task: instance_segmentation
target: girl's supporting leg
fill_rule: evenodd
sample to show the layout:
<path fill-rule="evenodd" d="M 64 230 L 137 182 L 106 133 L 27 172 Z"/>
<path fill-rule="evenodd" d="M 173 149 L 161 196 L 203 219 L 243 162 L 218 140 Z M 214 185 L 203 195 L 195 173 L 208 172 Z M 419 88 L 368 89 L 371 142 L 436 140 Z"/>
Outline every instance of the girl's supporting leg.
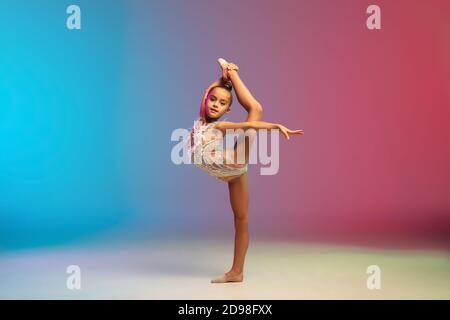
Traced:
<path fill-rule="evenodd" d="M 248 194 L 248 177 L 246 173 L 228 182 L 230 201 L 234 216 L 235 236 L 234 257 L 233 264 L 229 273 L 233 275 L 243 275 L 245 258 L 249 243 L 248 218 L 249 197 Z"/>
<path fill-rule="evenodd" d="M 233 264 L 230 271 L 219 277 L 210 281 L 213 283 L 238 282 L 243 281 L 243 275 L 245 258 L 249 243 L 248 218 L 248 208 L 249 204 L 248 193 L 248 187 L 247 172 L 228 182 L 230 201 L 234 216 L 235 233 L 234 254 Z"/>

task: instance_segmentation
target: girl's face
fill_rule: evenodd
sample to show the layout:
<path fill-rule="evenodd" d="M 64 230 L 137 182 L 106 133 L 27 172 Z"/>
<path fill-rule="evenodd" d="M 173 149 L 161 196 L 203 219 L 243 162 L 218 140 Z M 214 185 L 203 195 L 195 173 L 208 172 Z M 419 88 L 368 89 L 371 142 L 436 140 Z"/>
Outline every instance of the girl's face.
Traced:
<path fill-rule="evenodd" d="M 206 100 L 206 112 L 208 117 L 212 119 L 218 119 L 226 113 L 230 112 L 231 94 L 229 91 L 225 89 L 220 87 L 216 87 L 211 90 Z"/>

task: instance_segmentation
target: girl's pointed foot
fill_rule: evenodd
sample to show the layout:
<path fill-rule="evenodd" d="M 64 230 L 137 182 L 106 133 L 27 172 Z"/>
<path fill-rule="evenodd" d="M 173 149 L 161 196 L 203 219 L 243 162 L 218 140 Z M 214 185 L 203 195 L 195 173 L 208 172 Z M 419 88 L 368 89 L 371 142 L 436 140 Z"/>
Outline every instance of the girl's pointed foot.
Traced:
<path fill-rule="evenodd" d="M 228 64 L 228 61 L 224 60 L 226 59 L 220 58 L 217 60 L 220 65 L 223 69 L 227 69 L 226 68 Z"/>
<path fill-rule="evenodd" d="M 228 80 L 228 71 L 227 69 L 228 63 L 225 59 L 221 58 L 220 58 L 217 60 L 222 69 L 222 77 L 224 80 Z"/>

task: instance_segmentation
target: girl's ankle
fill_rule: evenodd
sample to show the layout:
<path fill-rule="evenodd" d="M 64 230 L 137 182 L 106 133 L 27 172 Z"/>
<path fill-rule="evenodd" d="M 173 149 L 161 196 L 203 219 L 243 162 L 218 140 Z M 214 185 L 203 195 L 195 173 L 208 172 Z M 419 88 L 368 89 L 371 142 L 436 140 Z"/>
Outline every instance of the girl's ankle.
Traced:
<path fill-rule="evenodd" d="M 243 272 L 243 270 L 235 270 L 231 269 L 228 273 L 227 271 L 227 274 L 238 275 L 242 274 Z"/>

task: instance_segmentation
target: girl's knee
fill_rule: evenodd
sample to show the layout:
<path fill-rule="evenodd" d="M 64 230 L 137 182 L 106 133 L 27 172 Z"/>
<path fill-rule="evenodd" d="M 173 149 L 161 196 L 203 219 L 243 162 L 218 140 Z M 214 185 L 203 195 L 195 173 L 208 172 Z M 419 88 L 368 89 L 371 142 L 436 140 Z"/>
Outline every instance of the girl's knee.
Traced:
<path fill-rule="evenodd" d="M 249 110 L 249 115 L 248 113 L 247 121 L 261 121 L 263 116 L 263 109 L 261 105 L 262 104 L 257 103 L 256 104 L 251 106 Z"/>
<path fill-rule="evenodd" d="M 248 214 L 244 213 L 240 214 L 235 214 L 234 217 L 236 224 L 248 224 Z"/>

